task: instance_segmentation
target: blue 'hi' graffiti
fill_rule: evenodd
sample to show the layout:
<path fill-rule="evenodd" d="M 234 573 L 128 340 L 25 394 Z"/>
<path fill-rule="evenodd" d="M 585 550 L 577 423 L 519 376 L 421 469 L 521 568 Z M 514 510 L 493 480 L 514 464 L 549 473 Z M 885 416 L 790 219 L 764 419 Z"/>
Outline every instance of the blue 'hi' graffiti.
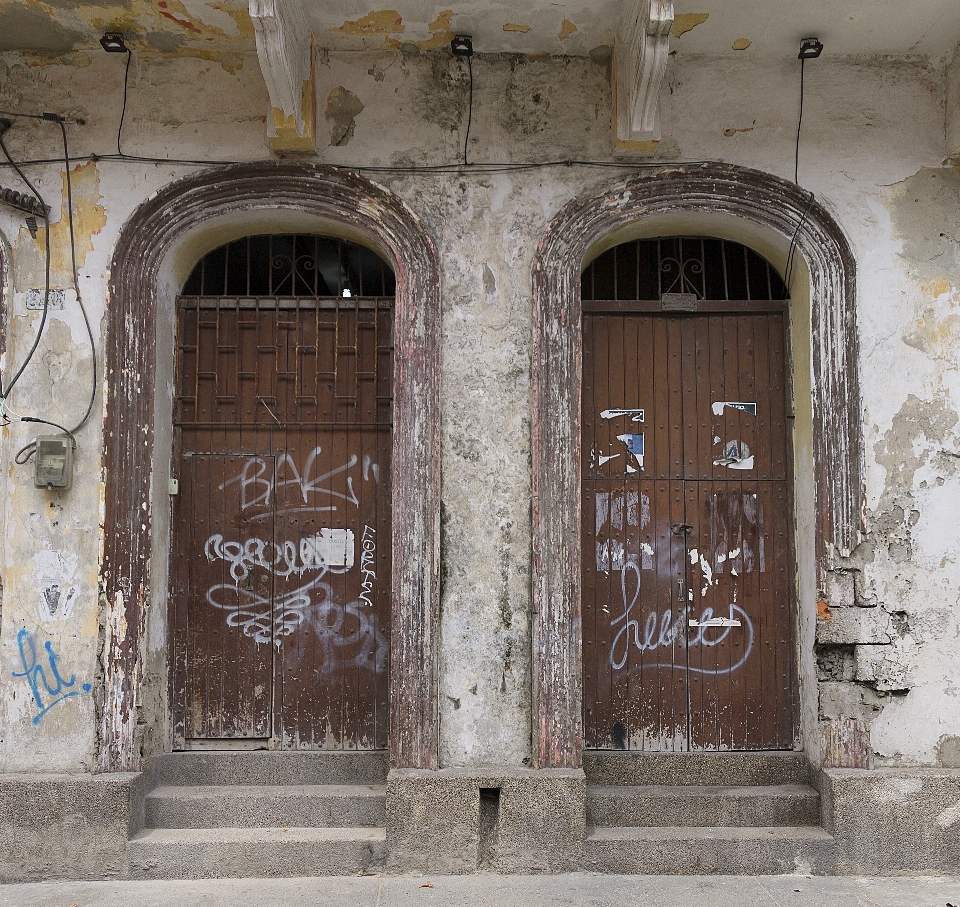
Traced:
<path fill-rule="evenodd" d="M 22 670 L 12 672 L 12 677 L 26 677 L 38 710 L 31 721 L 35 726 L 39 724 L 41 719 L 53 706 L 69 698 L 80 695 L 80 691 L 72 688 L 76 683 L 75 675 L 71 674 L 69 680 L 62 679 L 57 666 L 57 657 L 49 640 L 43 645 L 47 655 L 48 667 L 51 676 L 50 680 L 44 666 L 37 663 L 37 654 L 35 644 L 26 628 L 18 632 L 17 641 Z M 92 689 L 90 684 L 85 683 L 80 686 L 84 693 Z"/>

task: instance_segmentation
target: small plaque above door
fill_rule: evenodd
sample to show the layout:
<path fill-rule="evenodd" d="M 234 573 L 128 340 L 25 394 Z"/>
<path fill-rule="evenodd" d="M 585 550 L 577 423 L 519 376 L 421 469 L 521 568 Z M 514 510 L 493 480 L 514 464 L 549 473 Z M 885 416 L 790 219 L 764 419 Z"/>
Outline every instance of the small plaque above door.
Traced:
<path fill-rule="evenodd" d="M 663 293 L 661 297 L 661 311 L 696 312 L 698 309 L 698 299 L 696 295 L 691 293 Z"/>

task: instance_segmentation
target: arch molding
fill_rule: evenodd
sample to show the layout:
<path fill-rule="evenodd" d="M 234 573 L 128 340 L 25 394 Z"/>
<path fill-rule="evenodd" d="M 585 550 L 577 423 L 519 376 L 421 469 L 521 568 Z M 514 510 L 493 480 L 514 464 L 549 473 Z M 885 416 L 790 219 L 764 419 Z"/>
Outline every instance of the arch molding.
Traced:
<path fill-rule="evenodd" d="M 142 204 L 123 227 L 112 260 L 105 328 L 105 371 L 103 551 L 100 568 L 101 607 L 106 627 L 103 653 L 104 689 L 100 711 L 98 767 L 102 771 L 137 771 L 142 757 L 137 734 L 138 704 L 143 678 L 146 609 L 151 597 L 154 551 L 168 549 L 153 538 L 158 508 L 167 503 L 153 500 L 151 465 L 167 453 L 156 450 L 158 310 L 164 280 L 170 281 L 171 250 L 206 230 L 211 236 L 219 224 L 241 224 L 239 235 L 259 219 L 324 225 L 370 243 L 392 265 L 397 279 L 395 324 L 391 678 L 390 683 L 390 758 L 394 767 L 435 768 L 437 745 L 436 675 L 439 598 L 439 260 L 435 246 L 412 211 L 394 194 L 354 174 L 308 163 L 260 162 L 209 169 L 173 183 Z M 210 249 L 221 240 L 205 240 Z"/>
<path fill-rule="evenodd" d="M 815 540 L 819 579 L 835 551 L 847 555 L 859 541 L 864 528 L 863 449 L 858 372 L 858 346 L 855 321 L 856 263 L 846 236 L 826 209 L 797 185 L 761 172 L 718 163 L 648 171 L 602 191 L 571 201 L 550 223 L 538 246 L 533 265 L 533 437 L 533 665 L 534 759 L 539 767 L 578 767 L 582 761 L 581 578 L 581 503 L 580 499 L 582 334 L 581 271 L 588 254 L 609 237 L 649 217 L 677 215 L 724 215 L 746 221 L 789 242 L 794 236 L 810 276 Z"/>

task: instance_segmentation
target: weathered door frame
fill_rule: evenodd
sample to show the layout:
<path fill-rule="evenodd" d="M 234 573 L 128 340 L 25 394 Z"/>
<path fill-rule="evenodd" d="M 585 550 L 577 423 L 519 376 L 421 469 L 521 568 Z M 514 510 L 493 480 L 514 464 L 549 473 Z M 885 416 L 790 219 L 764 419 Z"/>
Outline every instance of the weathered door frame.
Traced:
<path fill-rule="evenodd" d="M 439 258 L 434 244 L 412 211 L 395 195 L 356 174 L 312 164 L 268 161 L 212 168 L 171 183 L 138 207 L 122 228 L 112 260 L 105 324 L 105 397 L 100 585 L 104 677 L 99 708 L 99 771 L 139 770 L 142 755 L 171 747 L 170 727 L 158 732 L 167 696 L 165 623 L 167 575 L 174 307 L 177 293 L 196 261 L 215 247 L 250 233 L 299 231 L 338 235 L 370 246 L 388 262 L 396 274 L 394 387 L 393 538 L 390 739 L 390 762 L 397 767 L 436 768 L 438 727 L 436 685 L 439 601 Z"/>
<path fill-rule="evenodd" d="M 812 503 L 813 536 L 809 552 L 798 551 L 799 562 L 811 561 L 811 582 L 821 587 L 835 551 L 845 555 L 857 545 L 864 527 L 863 448 L 858 371 L 855 261 L 849 242 L 832 216 L 810 193 L 778 177 L 733 165 L 710 163 L 650 170 L 567 204 L 550 223 L 537 248 L 532 271 L 533 389 L 532 400 L 533 614 L 532 653 L 534 761 L 538 767 L 579 767 L 582 763 L 582 708 L 580 534 L 581 393 L 582 317 L 580 282 L 583 265 L 606 249 L 633 237 L 693 233 L 733 239 L 750 246 L 783 271 L 794 241 L 799 264 L 788 286 L 792 300 L 809 300 L 809 322 L 802 333 L 796 325 L 791 332 L 795 361 L 809 363 L 810 417 L 812 474 L 796 494 L 798 508 L 802 492 Z M 801 625 L 801 647 L 812 649 L 812 637 Z"/>

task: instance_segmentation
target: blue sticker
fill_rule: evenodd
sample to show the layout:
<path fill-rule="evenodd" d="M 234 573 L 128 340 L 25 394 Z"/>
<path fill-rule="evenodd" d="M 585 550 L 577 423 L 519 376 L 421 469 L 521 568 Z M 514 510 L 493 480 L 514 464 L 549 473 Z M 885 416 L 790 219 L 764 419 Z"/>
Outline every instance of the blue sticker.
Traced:
<path fill-rule="evenodd" d="M 640 460 L 644 454 L 644 433 L 637 434 L 627 434 L 619 435 L 618 439 L 624 442 L 629 452 L 633 454 Z"/>

